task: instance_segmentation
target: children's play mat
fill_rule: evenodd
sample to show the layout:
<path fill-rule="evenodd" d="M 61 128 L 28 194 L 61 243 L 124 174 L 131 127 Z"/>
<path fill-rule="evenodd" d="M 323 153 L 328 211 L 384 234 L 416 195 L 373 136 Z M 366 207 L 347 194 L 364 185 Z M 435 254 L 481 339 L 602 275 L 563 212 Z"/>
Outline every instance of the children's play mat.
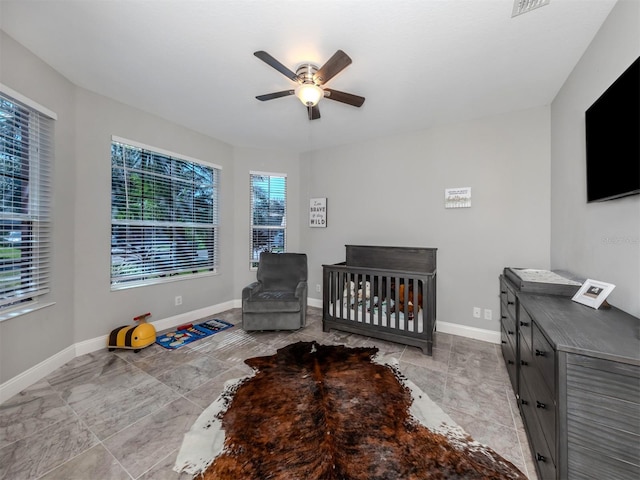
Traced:
<path fill-rule="evenodd" d="M 158 335 L 156 339 L 156 343 L 168 349 L 176 349 L 195 341 L 209 336 L 234 326 L 233 324 L 217 319 L 212 319 L 198 324 L 181 326 L 175 331 L 169 332 L 162 335 Z"/>

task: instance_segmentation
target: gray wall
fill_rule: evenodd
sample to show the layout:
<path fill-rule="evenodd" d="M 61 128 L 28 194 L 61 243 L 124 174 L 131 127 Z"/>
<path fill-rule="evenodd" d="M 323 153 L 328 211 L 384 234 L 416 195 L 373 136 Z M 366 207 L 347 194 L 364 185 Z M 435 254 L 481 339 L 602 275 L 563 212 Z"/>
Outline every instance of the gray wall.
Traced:
<path fill-rule="evenodd" d="M 53 251 L 51 292 L 40 303 L 55 302 L 52 306 L 0 322 L 0 384 L 5 382 L 76 343 L 106 335 L 112 328 L 131 322 L 132 316 L 149 311 L 154 321 L 234 299 L 234 264 L 231 256 L 224 253 L 234 251 L 233 235 L 235 226 L 233 148 L 227 144 L 74 86 L 11 38 L 0 32 L 2 68 L 0 72 L 0 82 L 56 112 L 53 214 Z M 117 291 L 110 291 L 110 150 L 111 134 L 222 165 L 220 204 L 221 208 L 220 249 L 222 256 L 218 275 Z M 173 306 L 175 295 L 183 295 L 183 304 L 179 307 Z"/>
<path fill-rule="evenodd" d="M 623 0 L 618 2 L 583 56 L 552 103 L 551 112 L 552 125 L 551 144 L 552 169 L 551 174 L 551 264 L 553 268 L 569 270 L 580 276 L 615 284 L 615 288 L 609 299 L 610 303 L 636 316 L 640 316 L 640 195 L 600 203 L 586 204 L 585 135 L 584 112 L 640 54 L 640 2 Z"/>
<path fill-rule="evenodd" d="M 233 259 L 235 279 L 232 298 L 241 299 L 242 288 L 256 279 L 256 272 L 250 269 L 249 258 L 250 226 L 250 194 L 249 175 L 251 171 L 256 171 L 274 173 L 285 173 L 287 177 L 287 212 L 286 245 L 289 252 L 305 251 L 300 245 L 300 190 L 301 180 L 300 175 L 301 167 L 299 155 L 285 150 L 264 150 L 238 147 L 234 149 L 234 182 L 233 186 L 234 194 L 233 213 L 235 221 Z"/>
<path fill-rule="evenodd" d="M 65 79 L 0 30 L 0 82 L 56 113 L 58 118 L 55 124 L 55 158 L 53 172 L 52 252 L 51 275 L 51 292 L 41 299 L 41 303 L 55 302 L 55 304 L 28 314 L 0 322 L 0 384 L 33 366 L 60 352 L 74 343 L 74 278 L 72 266 L 74 262 L 74 232 L 75 166 L 75 87 Z"/>
<path fill-rule="evenodd" d="M 549 268 L 550 170 L 550 108 L 542 108 L 505 114 L 364 143 L 310 153 L 305 156 L 304 184 L 308 185 L 303 204 L 311 197 L 327 197 L 328 228 L 309 228 L 306 209 L 303 213 L 302 242 L 310 256 L 310 296 L 320 298 L 315 288 L 322 278 L 321 264 L 344 261 L 344 244 L 363 244 L 438 247 L 438 320 L 491 330 L 499 331 L 498 277 L 504 266 Z M 472 187 L 472 207 L 467 209 L 444 209 L 444 189 L 449 187 Z M 493 320 L 475 319 L 472 315 L 474 306 L 493 310 Z"/>
<path fill-rule="evenodd" d="M 232 208 L 234 173 L 232 158 L 232 146 L 82 89 L 76 88 L 76 156 L 77 160 L 75 217 L 76 221 L 74 270 L 75 292 L 75 340 L 80 341 L 105 335 L 113 328 L 130 322 L 133 316 L 147 312 L 152 312 L 151 320 L 157 320 L 227 301 L 233 298 L 234 264 L 225 253 L 233 250 L 235 214 Z M 219 253 L 221 258 L 219 275 L 179 280 L 155 285 L 110 291 L 110 262 L 111 164 L 110 153 L 111 135 L 115 135 L 221 166 Z M 183 296 L 182 306 L 175 306 L 174 297 Z"/>
<path fill-rule="evenodd" d="M 498 331 L 497 277 L 504 265 L 566 269 L 583 276 L 617 284 L 610 301 L 631 313 L 640 316 L 640 196 L 593 205 L 585 204 L 584 153 L 584 111 L 640 53 L 639 2 L 620 0 L 551 106 L 510 113 L 303 155 L 237 148 L 76 87 L 0 30 L 0 81 L 57 113 L 55 144 L 52 291 L 43 301 L 55 304 L 27 315 L 0 322 L 0 384 L 7 381 L 77 342 L 101 336 L 139 313 L 150 311 L 157 320 L 240 297 L 241 288 L 256 277 L 247 266 L 249 223 L 248 171 L 259 170 L 288 173 L 288 248 L 309 254 L 310 296 L 321 299 L 314 286 L 321 283 L 321 264 L 343 261 L 345 243 L 438 247 L 438 320 Z M 109 288 L 110 169 L 109 144 L 112 134 L 223 165 L 221 201 L 221 264 L 220 275 L 113 292 Z M 308 228 L 307 208 L 309 197 L 328 197 L 328 229 Z M 472 186 L 471 209 L 444 210 L 444 188 Z M 471 318 L 473 306 L 493 309 L 494 321 Z M 183 306 L 173 306 L 174 295 L 183 295 Z"/>

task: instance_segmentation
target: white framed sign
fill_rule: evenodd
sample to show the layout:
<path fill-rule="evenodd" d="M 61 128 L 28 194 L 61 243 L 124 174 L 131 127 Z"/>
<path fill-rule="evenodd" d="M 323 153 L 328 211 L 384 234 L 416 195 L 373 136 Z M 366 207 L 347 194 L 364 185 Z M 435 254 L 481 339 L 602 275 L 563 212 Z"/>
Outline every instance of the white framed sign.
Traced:
<path fill-rule="evenodd" d="M 309 227 L 326 228 L 327 226 L 327 198 L 326 197 L 322 198 L 310 198 L 309 215 Z"/>
<path fill-rule="evenodd" d="M 615 285 L 590 279 L 587 279 L 579 290 L 574 296 L 572 300 L 576 302 L 581 303 L 597 310 L 603 303 L 615 287 Z"/>
<path fill-rule="evenodd" d="M 445 208 L 467 208 L 471 207 L 471 187 L 465 187 L 461 188 L 445 188 Z"/>

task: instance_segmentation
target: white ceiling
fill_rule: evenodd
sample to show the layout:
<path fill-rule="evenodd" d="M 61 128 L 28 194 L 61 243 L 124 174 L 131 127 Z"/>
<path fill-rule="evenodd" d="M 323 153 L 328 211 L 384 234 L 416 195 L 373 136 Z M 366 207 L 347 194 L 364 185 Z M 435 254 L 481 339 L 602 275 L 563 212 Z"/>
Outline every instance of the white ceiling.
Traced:
<path fill-rule="evenodd" d="M 550 104 L 617 0 L 552 0 L 548 5 L 511 19 L 513 0 L 73 0 L 0 0 L 0 27 L 78 86 L 139 108 L 237 146 L 289 149 L 300 151 L 329 147 L 481 116 Z M 327 87 L 367 97 L 361 109 L 323 98 L 319 105 L 322 119 L 309 122 L 305 107 L 293 96 L 260 103 L 254 96 L 290 88 L 294 83 L 255 57 L 253 51 L 265 50 L 294 72 L 299 63 L 311 62 L 321 66 L 338 49 L 344 50 L 354 62 L 328 83 Z"/>

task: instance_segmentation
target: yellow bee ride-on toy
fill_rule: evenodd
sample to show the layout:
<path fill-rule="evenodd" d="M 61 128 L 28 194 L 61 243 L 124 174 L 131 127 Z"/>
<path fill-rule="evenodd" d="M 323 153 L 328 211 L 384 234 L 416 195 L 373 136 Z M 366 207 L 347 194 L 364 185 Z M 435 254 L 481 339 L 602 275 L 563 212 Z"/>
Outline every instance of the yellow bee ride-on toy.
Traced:
<path fill-rule="evenodd" d="M 151 313 L 146 313 L 133 318 L 134 321 L 139 322 L 137 325 L 122 326 L 115 329 L 111 332 L 107 340 L 107 344 L 109 351 L 114 351 L 116 348 L 131 349 L 136 353 L 142 349 L 152 344 L 156 341 L 156 332 L 155 327 L 151 324 L 146 322 L 147 317 L 151 316 Z"/>

